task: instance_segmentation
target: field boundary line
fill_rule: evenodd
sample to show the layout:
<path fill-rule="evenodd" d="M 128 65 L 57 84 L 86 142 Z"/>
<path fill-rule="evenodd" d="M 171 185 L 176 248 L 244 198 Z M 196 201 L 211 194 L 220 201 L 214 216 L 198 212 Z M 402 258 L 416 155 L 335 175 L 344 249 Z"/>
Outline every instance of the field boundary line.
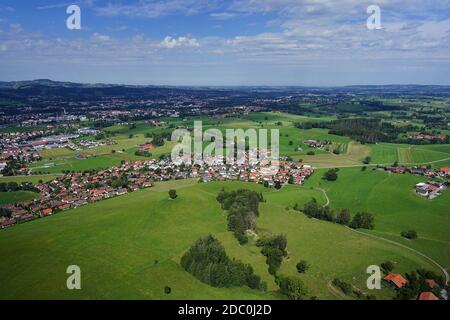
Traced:
<path fill-rule="evenodd" d="M 351 228 L 347 226 L 344 226 L 348 229 L 354 232 L 361 234 L 387 242 L 401 247 L 409 250 L 417 254 L 426 259 L 435 265 L 442 271 L 445 276 L 446 280 L 445 281 L 446 285 L 448 284 L 449 280 L 449 275 L 446 269 L 440 265 L 440 264 L 430 257 L 415 249 L 409 247 L 400 243 L 381 237 L 367 233 L 357 230 Z"/>

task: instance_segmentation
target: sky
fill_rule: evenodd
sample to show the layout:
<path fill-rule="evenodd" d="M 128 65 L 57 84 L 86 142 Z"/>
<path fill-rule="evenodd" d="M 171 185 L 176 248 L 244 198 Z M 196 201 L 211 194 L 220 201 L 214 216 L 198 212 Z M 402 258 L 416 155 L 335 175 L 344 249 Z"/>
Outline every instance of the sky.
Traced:
<path fill-rule="evenodd" d="M 153 85 L 199 85 L 222 86 L 259 85 L 330 86 L 380 84 L 433 84 L 450 85 L 450 0 L 244 0 L 19 0 L 0 0 L 0 80 L 7 81 L 42 79 L 91 83 L 111 83 Z M 79 5 L 81 12 L 81 30 L 69 30 L 65 24 L 69 16 L 66 11 L 69 5 Z M 371 5 L 378 5 L 381 12 L 381 29 L 368 29 L 366 23 L 370 15 L 366 9 Z"/>

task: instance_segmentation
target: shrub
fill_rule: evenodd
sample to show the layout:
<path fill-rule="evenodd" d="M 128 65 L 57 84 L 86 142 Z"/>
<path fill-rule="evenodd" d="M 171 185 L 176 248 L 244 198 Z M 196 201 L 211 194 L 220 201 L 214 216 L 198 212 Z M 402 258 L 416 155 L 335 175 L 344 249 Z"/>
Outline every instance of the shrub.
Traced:
<path fill-rule="evenodd" d="M 281 277 L 277 279 L 277 280 L 280 290 L 281 293 L 287 296 L 289 300 L 302 300 L 306 297 L 307 293 L 307 289 L 303 282 L 300 279 L 291 277 Z"/>
<path fill-rule="evenodd" d="M 405 231 L 401 232 L 401 236 L 405 238 L 413 240 L 418 238 L 418 236 L 417 232 L 413 230 L 408 230 L 410 231 Z"/>
<path fill-rule="evenodd" d="M 334 280 L 333 278 L 332 284 L 340 289 L 341 289 L 342 292 L 347 295 L 353 292 L 352 291 L 351 285 L 337 278 L 335 278 Z"/>
<path fill-rule="evenodd" d="M 329 170 L 325 172 L 324 176 L 324 180 L 325 179 L 329 181 L 336 181 L 338 177 L 337 172 L 339 171 L 336 169 L 329 169 Z"/>
<path fill-rule="evenodd" d="M 170 199 L 175 199 L 177 198 L 177 194 L 176 190 L 172 189 L 170 191 L 169 189 L 169 193 L 168 191 Z"/>
<path fill-rule="evenodd" d="M 381 267 L 385 273 L 389 273 L 393 270 L 394 270 L 395 265 L 394 264 L 392 261 L 386 261 L 381 264 Z"/>
<path fill-rule="evenodd" d="M 309 269 L 309 265 L 306 260 L 301 260 L 297 263 L 296 268 L 298 273 L 304 273 Z"/>
<path fill-rule="evenodd" d="M 388 274 L 389 273 L 393 270 L 395 266 L 393 262 L 389 261 L 387 261 L 381 264 L 381 268 L 382 268 L 384 272 Z"/>

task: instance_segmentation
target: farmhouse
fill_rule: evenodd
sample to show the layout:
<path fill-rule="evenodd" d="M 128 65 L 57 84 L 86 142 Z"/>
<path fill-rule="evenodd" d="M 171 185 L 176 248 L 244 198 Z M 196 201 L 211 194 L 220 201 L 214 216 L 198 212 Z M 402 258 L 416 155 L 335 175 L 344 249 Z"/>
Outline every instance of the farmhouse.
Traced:
<path fill-rule="evenodd" d="M 397 274 L 391 274 L 393 273 L 386 275 L 383 279 L 390 285 L 394 287 L 399 289 L 406 285 L 407 281 L 407 280 L 402 277 L 401 275 Z"/>
<path fill-rule="evenodd" d="M 440 173 L 445 176 L 450 176 L 450 168 L 448 167 L 443 167 L 440 169 Z"/>
<path fill-rule="evenodd" d="M 426 284 L 432 289 L 439 286 L 437 282 L 433 279 L 425 279 Z"/>
<path fill-rule="evenodd" d="M 431 200 L 432 199 L 436 198 L 437 196 L 441 195 L 441 192 L 446 189 L 445 185 L 441 183 L 435 182 L 422 183 L 424 182 L 416 184 L 416 193 L 421 196 L 426 197 Z"/>

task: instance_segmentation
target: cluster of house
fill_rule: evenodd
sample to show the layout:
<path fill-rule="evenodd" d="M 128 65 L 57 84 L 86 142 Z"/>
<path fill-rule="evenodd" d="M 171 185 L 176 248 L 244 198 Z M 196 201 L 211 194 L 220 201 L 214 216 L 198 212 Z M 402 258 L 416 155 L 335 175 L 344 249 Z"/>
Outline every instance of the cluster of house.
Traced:
<path fill-rule="evenodd" d="M 225 165 L 223 157 L 217 156 L 207 159 L 206 164 L 202 166 L 194 165 L 190 168 L 190 175 L 194 178 L 200 178 L 200 180 L 205 182 L 212 181 L 236 180 L 257 183 L 261 183 L 269 187 L 276 186 L 280 186 L 287 183 L 302 185 L 308 177 L 315 171 L 311 166 L 303 164 L 299 162 L 276 160 L 270 161 L 266 159 L 258 160 L 255 154 L 250 151 L 245 154 L 245 158 L 241 164 L 236 163 L 231 165 Z"/>
<path fill-rule="evenodd" d="M 95 140 L 84 139 L 80 139 L 75 143 L 70 143 L 66 145 L 67 148 L 71 150 L 78 151 L 95 148 L 106 145 L 114 145 L 118 143 L 112 140 L 107 140 L 106 142 Z"/>
<path fill-rule="evenodd" d="M 421 196 L 426 197 L 431 200 L 442 194 L 443 191 L 447 188 L 445 184 L 438 182 L 432 181 L 426 182 L 428 183 L 423 182 L 416 184 L 416 193 Z"/>
<path fill-rule="evenodd" d="M 396 289 L 400 289 L 404 287 L 408 282 L 402 275 L 398 274 L 391 273 L 389 274 L 388 274 L 383 278 L 386 283 L 392 287 Z M 417 295 L 417 300 L 440 300 L 433 292 L 429 291 L 426 291 L 419 293 L 418 297 Z M 425 279 L 425 283 L 426 283 L 430 290 L 435 290 L 433 289 L 439 288 L 439 284 L 433 279 Z"/>
<path fill-rule="evenodd" d="M 434 134 L 422 133 L 418 133 L 420 134 L 412 135 L 411 138 L 418 140 L 433 140 L 444 141 L 446 140 L 446 136 L 442 134 Z"/>
<path fill-rule="evenodd" d="M 447 182 L 442 182 L 450 177 L 450 167 L 443 167 L 440 169 L 433 169 L 426 166 L 402 167 L 404 166 L 387 166 L 383 169 L 390 172 L 398 174 L 404 174 L 408 173 L 422 176 L 426 177 L 430 179 L 434 178 L 438 178 L 442 181 L 433 181 L 423 182 L 416 184 L 415 188 L 418 195 L 425 197 L 429 199 L 433 199 L 442 194 L 443 191 L 446 190 L 448 184 L 450 180 L 447 180 Z"/>
<path fill-rule="evenodd" d="M 177 179 L 196 178 L 205 182 L 213 180 L 239 180 L 266 184 L 270 186 L 287 183 L 300 184 L 313 173 L 313 168 L 300 163 L 281 161 L 269 165 L 262 161 L 255 166 L 251 166 L 247 163 L 242 165 L 226 165 L 222 163 L 207 165 L 176 165 L 169 159 L 151 160 L 144 161 L 126 162 L 120 166 L 96 172 L 68 173 L 49 182 L 36 184 L 35 188 L 40 191 L 40 195 L 37 199 L 3 207 L 0 210 L 9 213 L 0 218 L 0 227 L 4 228 L 40 217 L 49 216 L 56 212 L 78 207 L 86 204 L 121 195 L 138 189 L 151 187 L 154 181 L 161 181 Z M 278 166 L 276 174 L 265 167 L 273 168 L 274 164 Z"/>
<path fill-rule="evenodd" d="M 307 140 L 303 143 L 311 148 L 316 148 L 316 149 L 325 147 L 327 145 L 331 144 L 331 141 L 327 141 L 313 140 Z"/>
<path fill-rule="evenodd" d="M 415 166 L 411 167 L 397 166 L 386 166 L 385 165 L 384 170 L 394 173 L 400 174 L 404 174 L 408 173 L 418 175 L 424 176 L 430 178 L 434 178 L 438 177 L 443 178 L 449 178 L 450 176 L 450 168 L 448 167 L 443 167 L 440 169 L 433 169 L 426 166 Z"/>
<path fill-rule="evenodd" d="M 38 152 L 33 149 L 22 148 L 15 146 L 6 147 L 0 150 L 0 172 L 7 166 L 10 161 L 15 160 L 25 163 L 29 163 L 31 162 L 40 160 L 40 156 Z M 17 170 L 16 174 L 27 174 L 28 170 L 25 166 L 22 168 Z"/>
<path fill-rule="evenodd" d="M 15 205 L 9 205 L 1 207 L 1 211 L 9 213 L 0 218 L 0 225 L 2 229 L 16 224 L 34 219 L 51 215 L 57 212 L 66 210 L 113 197 L 123 195 L 129 192 L 142 188 L 147 188 L 153 185 L 152 180 L 156 177 L 150 172 L 138 171 L 138 165 L 130 164 L 125 165 L 98 172 L 72 173 L 59 177 L 47 183 L 41 183 L 34 185 L 40 192 L 39 196 L 36 200 L 22 202 Z M 121 179 L 119 184 L 113 184 L 116 179 Z"/>

